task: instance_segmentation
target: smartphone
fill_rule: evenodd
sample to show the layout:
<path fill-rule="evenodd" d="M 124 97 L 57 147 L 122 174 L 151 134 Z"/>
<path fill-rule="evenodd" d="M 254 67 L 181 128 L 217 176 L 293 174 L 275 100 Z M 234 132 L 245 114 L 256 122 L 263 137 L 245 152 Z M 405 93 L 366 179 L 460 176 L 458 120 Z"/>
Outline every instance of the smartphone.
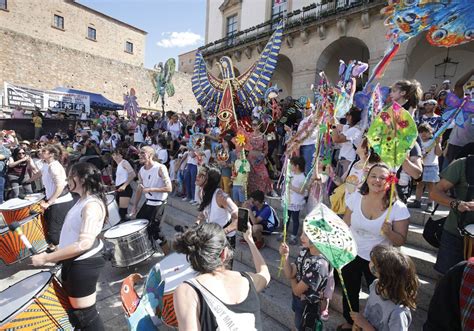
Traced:
<path fill-rule="evenodd" d="M 248 230 L 249 214 L 250 210 L 245 208 L 239 208 L 238 211 L 238 223 L 237 230 L 240 232 L 245 232 Z"/>

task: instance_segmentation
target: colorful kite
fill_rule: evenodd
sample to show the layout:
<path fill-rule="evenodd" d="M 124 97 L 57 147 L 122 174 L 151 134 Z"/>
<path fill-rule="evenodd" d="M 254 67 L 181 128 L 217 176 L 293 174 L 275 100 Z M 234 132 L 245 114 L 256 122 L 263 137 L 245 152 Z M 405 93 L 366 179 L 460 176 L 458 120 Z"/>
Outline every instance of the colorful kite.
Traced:
<path fill-rule="evenodd" d="M 451 123 L 452 119 L 457 126 L 464 127 L 464 123 L 469 119 L 470 114 L 474 114 L 474 103 L 468 95 L 462 99 L 458 98 L 454 93 L 448 93 L 445 100 L 445 104 L 447 107 L 444 111 L 442 115 L 443 120 Z"/>
<path fill-rule="evenodd" d="M 407 154 L 414 145 L 418 134 L 416 124 L 409 112 L 396 103 L 385 108 L 381 112 L 373 121 L 367 133 L 367 137 L 371 146 L 384 162 L 391 168 L 398 168 L 405 160 Z"/>
<path fill-rule="evenodd" d="M 382 77 L 385 70 L 389 63 L 396 54 L 400 47 L 400 44 L 423 32 L 427 32 L 426 38 L 431 45 L 441 47 L 451 47 L 470 42 L 474 39 L 474 21 L 471 14 L 474 10 L 474 1 L 468 0 L 439 0 L 435 1 L 423 0 L 390 0 L 389 5 L 382 9 L 382 14 L 386 16 L 385 24 L 389 29 L 387 33 L 387 38 L 391 42 L 384 56 L 374 69 L 368 81 L 368 85 L 373 79 Z"/>
<path fill-rule="evenodd" d="M 281 47 L 283 28 L 283 21 L 281 21 L 260 55 L 259 59 L 244 73 L 237 77 L 235 74 L 233 64 L 231 58 L 227 56 L 223 56 L 217 64 L 220 68 L 221 78 L 214 77 L 207 69 L 206 63 L 201 52 L 197 51 L 192 82 L 192 90 L 198 102 L 204 109 L 217 114 L 219 121 L 219 125 L 222 133 L 230 129 L 235 132 L 239 126 L 239 119 L 236 112 L 237 104 L 243 108 L 244 112 L 251 113 L 252 110 L 264 96 L 266 90 L 269 85 L 272 75 L 277 65 L 278 55 Z"/>

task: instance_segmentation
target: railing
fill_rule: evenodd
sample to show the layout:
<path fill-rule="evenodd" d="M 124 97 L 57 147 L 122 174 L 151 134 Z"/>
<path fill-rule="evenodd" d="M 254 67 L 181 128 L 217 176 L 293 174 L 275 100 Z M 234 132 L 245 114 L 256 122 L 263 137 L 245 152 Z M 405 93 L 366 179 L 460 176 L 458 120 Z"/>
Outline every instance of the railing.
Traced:
<path fill-rule="evenodd" d="M 355 7 L 359 7 L 370 4 L 382 4 L 387 2 L 380 0 L 335 0 L 317 4 L 315 3 L 289 13 L 286 16 L 287 21 L 285 25 L 285 30 L 306 25 L 310 23 L 330 17 L 349 10 Z M 207 44 L 199 48 L 204 56 L 224 51 L 271 35 L 277 24 L 283 18 L 283 14 L 273 19 L 269 20 L 228 37 L 223 38 Z"/>

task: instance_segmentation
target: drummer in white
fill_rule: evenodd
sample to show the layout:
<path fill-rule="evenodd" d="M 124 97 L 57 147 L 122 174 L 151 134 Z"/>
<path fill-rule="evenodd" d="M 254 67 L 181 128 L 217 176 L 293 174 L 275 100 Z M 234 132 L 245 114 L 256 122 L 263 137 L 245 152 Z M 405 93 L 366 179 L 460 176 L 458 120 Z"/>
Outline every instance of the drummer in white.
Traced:
<path fill-rule="evenodd" d="M 108 216 L 104 191 L 104 186 L 101 181 L 101 173 L 95 166 L 86 162 L 74 164 L 69 173 L 68 181 L 71 191 L 77 193 L 80 197 L 76 204 L 67 210 L 67 214 L 61 231 L 58 249 L 52 253 L 42 253 L 32 256 L 32 265 L 41 267 L 47 263 L 62 263 L 61 274 L 62 284 L 69 298 L 72 310 L 68 311 L 69 319 L 75 330 L 94 331 L 104 330 L 104 326 L 96 307 L 96 286 L 100 273 L 105 265 L 105 260 L 102 252 L 104 244 L 99 238 L 104 222 Z"/>
<path fill-rule="evenodd" d="M 145 146 L 140 149 L 139 157 L 140 163 L 144 165 L 140 170 L 138 175 L 139 179 L 139 185 L 136 193 L 136 197 L 132 209 L 132 215 L 139 219 L 146 219 L 150 221 L 148 231 L 151 239 L 156 240 L 161 240 L 160 245 L 165 255 L 169 254 L 170 249 L 165 237 L 161 234 L 160 223 L 168 195 L 172 190 L 172 184 L 166 166 L 158 162 L 154 161 L 155 152 L 153 147 Z M 137 215 L 137 207 L 141 199 L 142 193 L 145 193 L 146 200 Z"/>

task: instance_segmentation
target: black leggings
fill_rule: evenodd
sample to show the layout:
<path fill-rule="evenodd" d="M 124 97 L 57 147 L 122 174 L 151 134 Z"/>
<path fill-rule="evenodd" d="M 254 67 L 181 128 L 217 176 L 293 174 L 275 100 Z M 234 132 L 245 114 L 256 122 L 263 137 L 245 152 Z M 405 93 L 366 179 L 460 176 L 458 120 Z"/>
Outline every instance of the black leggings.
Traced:
<path fill-rule="evenodd" d="M 344 280 L 351 306 L 354 312 L 359 312 L 359 294 L 361 287 L 362 274 L 364 276 L 368 286 L 377 278 L 370 272 L 369 265 L 369 261 L 357 256 L 355 260 L 352 261 L 348 264 L 342 269 L 342 276 Z M 345 294 L 343 297 L 343 315 L 347 322 L 353 325 L 353 322 L 350 316 L 350 311 L 348 303 Z"/>
<path fill-rule="evenodd" d="M 137 219 L 145 219 L 149 221 L 148 229 L 148 234 L 151 240 L 161 240 L 160 246 L 164 246 L 167 242 L 166 239 L 161 232 L 160 225 L 162 216 L 163 216 L 165 205 L 164 203 L 156 206 L 148 205 L 145 203 L 140 209 L 137 215 Z"/>

